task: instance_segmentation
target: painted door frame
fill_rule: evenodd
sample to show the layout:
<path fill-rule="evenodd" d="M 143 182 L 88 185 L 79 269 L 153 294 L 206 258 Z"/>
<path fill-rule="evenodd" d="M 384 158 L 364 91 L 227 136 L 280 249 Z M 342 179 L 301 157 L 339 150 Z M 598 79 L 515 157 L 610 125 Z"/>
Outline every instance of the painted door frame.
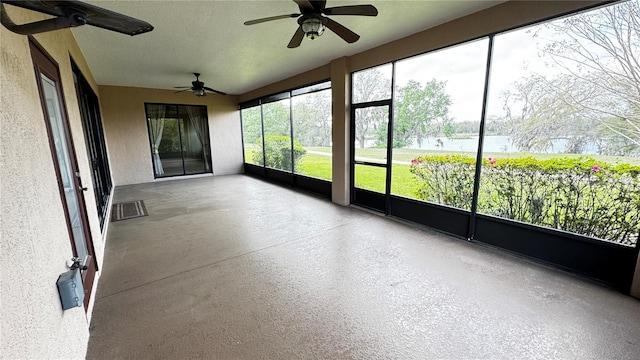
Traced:
<path fill-rule="evenodd" d="M 60 169 L 60 164 L 57 158 L 57 151 L 46 103 L 46 99 L 40 76 L 44 75 L 55 83 L 58 100 L 58 105 L 60 109 L 61 122 L 68 150 L 68 154 L 71 168 L 75 176 L 71 176 L 75 190 L 78 206 L 79 216 L 86 245 L 88 256 L 85 263 L 86 269 L 82 271 L 83 286 L 85 291 L 84 303 L 85 311 L 87 310 L 95 276 L 98 266 L 88 221 L 84 196 L 84 188 L 81 181 L 75 149 L 69 126 L 68 115 L 58 65 L 48 53 L 37 43 L 33 37 L 29 37 L 29 42 L 37 85 L 43 112 L 43 119 L 45 123 L 50 147 L 60 193 L 62 208 L 63 206 L 71 246 L 74 258 L 78 256 L 78 251 L 76 247 L 72 225 L 72 221 L 69 215 L 64 186 Z"/>

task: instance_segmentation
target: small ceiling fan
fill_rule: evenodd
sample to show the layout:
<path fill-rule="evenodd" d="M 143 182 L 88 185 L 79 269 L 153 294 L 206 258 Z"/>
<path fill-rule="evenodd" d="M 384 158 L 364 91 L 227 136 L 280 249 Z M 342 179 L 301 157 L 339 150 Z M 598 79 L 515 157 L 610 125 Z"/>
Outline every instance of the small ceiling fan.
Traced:
<path fill-rule="evenodd" d="M 215 93 L 222 95 L 227 95 L 226 93 L 204 86 L 204 82 L 199 81 L 200 73 L 192 73 L 196 76 L 196 80 L 192 82 L 192 86 L 188 87 L 173 87 L 179 89 L 185 89 L 174 93 L 178 93 L 186 91 L 192 91 L 197 97 L 206 96 L 206 91 L 210 92 Z"/>
<path fill-rule="evenodd" d="M 295 48 L 300 45 L 305 35 L 311 39 L 321 36 L 324 31 L 325 27 L 328 28 L 348 43 L 355 43 L 361 36 L 326 16 L 341 15 L 372 16 L 377 16 L 378 12 L 376 8 L 372 5 L 351 5 L 326 8 L 326 0 L 313 1 L 309 0 L 293 0 L 299 7 L 300 13 L 295 13 L 269 17 L 244 22 L 245 25 L 251 25 L 274 20 L 289 18 L 296 18 L 299 25 L 287 47 L 290 48 Z"/>

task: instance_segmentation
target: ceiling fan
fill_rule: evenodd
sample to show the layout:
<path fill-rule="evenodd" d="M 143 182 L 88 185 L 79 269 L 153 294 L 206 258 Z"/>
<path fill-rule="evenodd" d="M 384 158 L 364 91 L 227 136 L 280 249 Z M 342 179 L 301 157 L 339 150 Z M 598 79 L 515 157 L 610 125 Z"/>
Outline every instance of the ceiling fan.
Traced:
<path fill-rule="evenodd" d="M 152 25 L 144 21 L 76 0 L 0 0 L 0 23 L 12 32 L 24 35 L 29 35 L 56 30 L 72 27 L 82 26 L 86 24 L 121 33 L 133 36 L 154 30 Z M 54 16 L 45 20 L 16 25 L 7 14 L 4 8 L 4 3 Z"/>
<path fill-rule="evenodd" d="M 222 95 L 227 95 L 226 93 L 204 86 L 204 82 L 199 81 L 200 73 L 192 73 L 196 76 L 196 80 L 192 82 L 192 86 L 182 87 L 173 87 L 179 89 L 185 89 L 174 93 L 178 93 L 186 91 L 192 91 L 197 97 L 206 96 L 206 91 L 216 93 Z"/>
<path fill-rule="evenodd" d="M 305 35 L 311 39 L 321 36 L 324 31 L 325 27 L 330 29 L 348 43 L 355 43 L 360 37 L 360 36 L 327 16 L 340 15 L 377 16 L 378 12 L 376 8 L 372 5 L 351 5 L 326 8 L 326 0 L 313 1 L 309 0 L 293 0 L 299 7 L 300 13 L 296 13 L 262 18 L 245 22 L 244 25 L 251 25 L 274 20 L 289 18 L 296 18 L 299 25 L 287 47 L 290 48 L 295 48 L 300 45 Z"/>

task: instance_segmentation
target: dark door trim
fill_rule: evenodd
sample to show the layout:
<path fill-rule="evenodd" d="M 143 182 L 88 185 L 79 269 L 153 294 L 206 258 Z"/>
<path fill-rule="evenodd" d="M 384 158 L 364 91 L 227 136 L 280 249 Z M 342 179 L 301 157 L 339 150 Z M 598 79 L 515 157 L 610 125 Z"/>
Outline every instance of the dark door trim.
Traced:
<path fill-rule="evenodd" d="M 85 138 L 89 163 L 91 170 L 91 175 L 93 182 L 93 187 L 97 210 L 101 228 L 104 229 L 106 219 L 108 215 L 109 203 L 112 187 L 112 182 L 103 129 L 98 98 L 75 62 L 71 59 L 72 68 L 76 89 Z"/>
<path fill-rule="evenodd" d="M 47 109 L 46 99 L 41 80 L 41 74 L 54 81 L 58 97 L 58 105 L 60 109 L 61 123 L 69 154 L 70 165 L 74 174 L 71 178 L 76 189 L 81 189 L 82 187 L 73 140 L 70 132 L 66 104 L 59 71 L 58 65 L 48 53 L 37 43 L 33 37 L 29 37 L 29 42 L 37 85 L 42 106 L 43 116 L 47 131 L 48 138 L 60 193 L 62 206 L 64 210 L 73 256 L 78 256 L 78 251 L 74 242 L 74 236 L 72 222 L 69 216 L 69 209 L 66 202 L 66 197 L 59 163 L 57 157 L 57 151 Z M 86 245 L 88 256 L 86 263 L 87 269 L 82 271 L 83 285 L 86 294 L 84 298 L 85 311 L 87 310 L 96 272 L 98 268 L 86 210 L 83 193 L 77 193 L 79 216 Z"/>
<path fill-rule="evenodd" d="M 351 195 L 350 203 L 354 205 L 360 206 L 389 215 L 389 203 L 390 181 L 392 162 L 391 154 L 392 136 L 391 130 L 393 125 L 393 105 L 391 99 L 362 103 L 352 104 L 350 118 L 350 159 L 350 190 Z M 386 163 L 380 163 L 357 160 L 355 155 L 356 147 L 356 109 L 387 107 L 388 111 L 387 134 L 387 152 Z M 355 171 L 356 165 L 385 168 L 385 188 L 384 193 L 380 193 L 356 187 L 355 180 Z"/>

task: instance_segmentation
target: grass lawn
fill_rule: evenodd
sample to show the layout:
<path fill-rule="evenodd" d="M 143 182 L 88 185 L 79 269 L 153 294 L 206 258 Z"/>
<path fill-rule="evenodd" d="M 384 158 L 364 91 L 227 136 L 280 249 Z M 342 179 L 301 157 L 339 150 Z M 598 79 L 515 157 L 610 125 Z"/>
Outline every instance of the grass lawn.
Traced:
<path fill-rule="evenodd" d="M 306 153 L 303 157 L 297 167 L 296 173 L 325 180 L 331 181 L 332 169 L 331 156 Z M 394 164 L 392 167 L 392 194 L 407 197 L 414 198 L 419 184 L 409 170 L 411 166 L 400 164 Z M 356 187 L 384 193 L 386 181 L 383 168 L 358 165 L 355 173 Z M 251 147 L 245 147 L 245 161 L 252 163 L 252 157 L 255 149 L 252 145 Z M 310 150 L 330 153 L 328 151 L 316 150 L 317 148 L 310 148 Z M 329 148 L 319 148 L 324 150 Z"/>
<path fill-rule="evenodd" d="M 636 157 L 597 155 L 567 154 L 545 154 L 521 152 L 515 153 L 506 153 L 502 152 L 492 153 L 483 153 L 483 157 L 507 158 L 531 157 L 542 160 L 559 157 L 579 158 L 580 157 L 590 157 L 612 165 L 621 164 L 640 165 L 640 158 Z M 393 149 L 393 161 L 410 161 L 418 156 L 431 155 L 446 155 L 446 154 L 476 157 L 476 153 L 474 152 L 423 150 L 414 149 Z M 357 156 L 379 159 L 386 159 L 386 149 L 380 148 L 366 148 L 364 149 L 356 149 Z M 309 147 L 308 150 L 331 153 L 331 147 Z"/>
<path fill-rule="evenodd" d="M 414 198 L 419 184 L 410 172 L 410 165 L 394 164 L 392 167 L 392 194 L 401 196 Z M 328 156 L 306 153 L 298 166 L 297 173 L 313 177 L 324 179 L 331 181 L 331 157 Z M 355 182 L 357 187 L 383 193 L 385 192 L 386 176 L 383 168 L 369 166 L 357 165 L 355 173 Z"/>
<path fill-rule="evenodd" d="M 296 173 L 312 177 L 323 179 L 330 181 L 332 180 L 332 168 L 331 157 L 323 155 L 312 154 L 306 153 L 302 158 L 300 162 L 297 166 Z"/>
<path fill-rule="evenodd" d="M 296 172 L 299 174 L 331 181 L 332 168 L 331 156 L 310 153 L 306 153 L 297 166 Z M 409 165 L 394 163 L 392 167 L 392 183 L 391 194 L 416 199 L 419 183 L 411 173 Z M 384 168 L 370 166 L 356 165 L 355 180 L 356 187 L 384 193 L 386 181 Z M 394 149 L 394 160 L 407 162 L 416 157 L 428 154 L 457 154 L 471 156 L 475 156 L 475 153 L 418 150 L 408 149 Z M 543 154 L 521 153 L 486 153 L 485 157 L 509 158 L 529 156 L 539 159 L 546 159 L 560 156 L 567 157 L 578 157 L 582 155 L 572 154 Z M 640 158 L 604 156 L 594 155 L 593 158 L 612 164 L 625 163 L 635 165 L 640 165 Z M 358 156 L 380 159 L 384 159 L 386 153 L 384 149 L 375 148 L 357 149 Z M 308 147 L 307 150 L 330 154 L 332 149 L 328 147 Z M 246 162 L 251 162 L 252 155 L 255 150 L 254 146 L 246 146 L 245 151 Z"/>

